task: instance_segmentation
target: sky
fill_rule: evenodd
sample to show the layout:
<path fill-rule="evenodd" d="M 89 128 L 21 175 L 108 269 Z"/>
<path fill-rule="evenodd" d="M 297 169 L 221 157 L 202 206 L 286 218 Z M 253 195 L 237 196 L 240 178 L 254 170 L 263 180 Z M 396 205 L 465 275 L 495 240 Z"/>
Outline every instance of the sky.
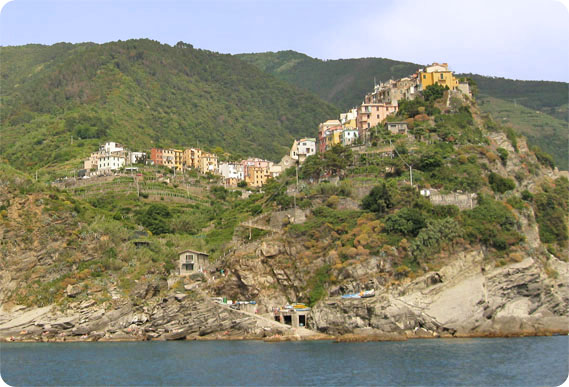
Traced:
<path fill-rule="evenodd" d="M 203 49 L 230 54 L 286 50 L 293 50 L 321 59 L 380 57 L 417 63 L 447 62 L 453 71 L 527 80 L 547 80 L 569 82 L 569 0 L 282 0 L 11 0 L 0 0 L 0 46 L 37 43 L 50 45 L 59 42 L 91 42 L 102 43 L 120 40 L 147 38 L 171 45 L 182 41 Z"/>

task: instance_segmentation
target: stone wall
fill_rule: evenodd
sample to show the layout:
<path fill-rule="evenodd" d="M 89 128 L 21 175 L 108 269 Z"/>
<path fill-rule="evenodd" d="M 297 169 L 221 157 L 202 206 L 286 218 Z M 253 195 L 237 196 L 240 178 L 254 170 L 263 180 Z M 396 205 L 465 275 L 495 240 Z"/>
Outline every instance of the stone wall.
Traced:
<path fill-rule="evenodd" d="M 477 195 L 473 193 L 458 193 L 442 194 L 431 190 L 428 197 L 433 205 L 456 205 L 460 210 L 470 209 L 474 208 L 477 204 Z"/>
<path fill-rule="evenodd" d="M 270 227 L 275 228 L 281 228 L 286 221 L 284 220 L 287 219 L 290 223 L 297 224 L 303 223 L 306 221 L 306 217 L 309 211 L 307 210 L 303 210 L 299 208 L 295 209 L 293 208 L 283 211 L 275 212 L 271 214 L 270 223 Z"/>

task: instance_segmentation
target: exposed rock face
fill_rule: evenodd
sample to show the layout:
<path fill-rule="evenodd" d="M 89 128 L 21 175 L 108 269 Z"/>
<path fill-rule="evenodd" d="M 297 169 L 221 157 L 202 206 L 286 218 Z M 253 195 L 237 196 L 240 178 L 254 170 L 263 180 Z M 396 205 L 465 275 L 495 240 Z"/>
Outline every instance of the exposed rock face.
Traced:
<path fill-rule="evenodd" d="M 276 335 L 292 335 L 296 332 L 290 327 L 260 316 L 232 309 L 210 301 L 203 295 L 195 293 L 180 298 L 180 294 L 157 300 L 153 306 L 135 307 L 129 303 L 122 304 L 111 310 L 106 310 L 100 307 L 86 308 L 77 305 L 63 314 L 54 312 L 50 308 L 14 314 L 11 321 L 0 325 L 0 337 L 16 336 L 22 340 L 72 340 L 76 339 L 103 340 L 144 340 L 148 339 L 171 340 L 212 336 L 223 338 L 239 336 L 249 338 L 261 338 Z"/>
<path fill-rule="evenodd" d="M 507 267 L 485 271 L 482 254 L 470 253 L 434 274 L 425 275 L 402 289 L 394 289 L 372 299 L 337 299 L 323 301 L 314 308 L 313 319 L 318 330 L 332 334 L 342 334 L 354 332 L 358 329 L 366 329 L 403 334 L 409 336 L 424 335 L 429 336 L 450 335 L 464 336 L 479 335 L 510 335 L 566 332 L 569 328 L 569 296 L 567 287 L 568 277 L 564 274 L 557 279 L 547 278 L 534 259 L 528 258 L 521 262 Z M 559 273 L 567 273 L 567 263 L 551 258 L 560 269 Z"/>

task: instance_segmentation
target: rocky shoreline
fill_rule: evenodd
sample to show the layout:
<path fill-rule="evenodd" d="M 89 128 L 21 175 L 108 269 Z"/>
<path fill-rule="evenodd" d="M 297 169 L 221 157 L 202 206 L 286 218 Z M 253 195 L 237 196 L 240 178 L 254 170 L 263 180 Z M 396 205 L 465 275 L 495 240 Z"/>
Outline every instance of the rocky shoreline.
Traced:
<path fill-rule="evenodd" d="M 337 296 L 323 299 L 312 308 L 308 322 L 311 329 L 293 327 L 276 321 L 264 305 L 274 305 L 274 301 L 260 297 L 259 310 L 252 312 L 233 309 L 226 305 L 212 301 L 209 294 L 196 287 L 185 293 L 169 291 L 167 283 L 141 281 L 133 291 L 130 298 L 121 298 L 100 305 L 89 298 L 71 302 L 62 310 L 53 305 L 39 308 L 3 305 L 0 317 L 0 342 L 72 342 L 97 341 L 104 342 L 192 340 L 261 340 L 267 342 L 277 342 L 299 340 L 330 340 L 338 342 L 399 341 L 422 338 L 457 338 L 569 335 L 569 263 L 551 258 L 548 264 L 558 272 L 554 277 L 547 275 L 538 261 L 530 256 L 520 262 L 501 267 L 488 267 L 481 252 L 471 251 L 457 254 L 456 259 L 436 272 L 431 272 L 399 287 L 380 289 L 375 297 L 362 299 L 345 299 Z"/>
<path fill-rule="evenodd" d="M 530 331 L 509 332 L 504 334 L 496 333 L 484 333 L 462 334 L 456 335 L 446 334 L 434 336 L 418 335 L 411 336 L 405 335 L 385 335 L 377 334 L 367 335 L 349 334 L 334 336 L 323 334 L 318 334 L 307 336 L 292 335 L 290 336 L 281 336 L 277 335 L 268 337 L 246 336 L 248 335 L 228 336 L 219 335 L 187 338 L 180 339 L 184 341 L 260 341 L 268 343 L 273 343 L 295 341 L 332 341 L 338 343 L 384 342 L 389 341 L 404 341 L 422 339 L 456 339 L 479 338 L 505 338 L 559 336 L 569 335 L 569 329 L 562 330 L 543 330 L 538 332 Z M 149 339 L 145 337 L 100 338 L 96 336 L 90 336 L 86 338 L 69 336 L 58 338 L 36 338 L 0 337 L 0 343 L 4 342 L 23 343 L 40 343 L 44 342 L 51 343 L 94 342 L 129 342 L 152 341 L 169 341 L 162 339 Z"/>

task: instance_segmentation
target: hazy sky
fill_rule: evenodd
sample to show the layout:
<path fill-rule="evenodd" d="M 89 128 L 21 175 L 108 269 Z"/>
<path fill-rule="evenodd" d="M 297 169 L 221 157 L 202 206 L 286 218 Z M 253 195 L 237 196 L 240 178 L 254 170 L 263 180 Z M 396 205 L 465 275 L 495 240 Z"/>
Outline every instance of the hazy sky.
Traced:
<path fill-rule="evenodd" d="M 262 52 L 291 49 L 322 59 L 381 57 L 418 63 L 448 62 L 452 70 L 519 79 L 569 81 L 569 12 L 565 2 L 550 0 L 276 0 L 177 0 L 14 0 L 5 4 L 0 14 L 0 45 L 21 45 L 31 43 L 52 44 L 58 42 L 105 42 L 135 38 L 148 38 L 172 45 L 179 41 L 190 43 L 196 47 L 224 53 Z"/>

